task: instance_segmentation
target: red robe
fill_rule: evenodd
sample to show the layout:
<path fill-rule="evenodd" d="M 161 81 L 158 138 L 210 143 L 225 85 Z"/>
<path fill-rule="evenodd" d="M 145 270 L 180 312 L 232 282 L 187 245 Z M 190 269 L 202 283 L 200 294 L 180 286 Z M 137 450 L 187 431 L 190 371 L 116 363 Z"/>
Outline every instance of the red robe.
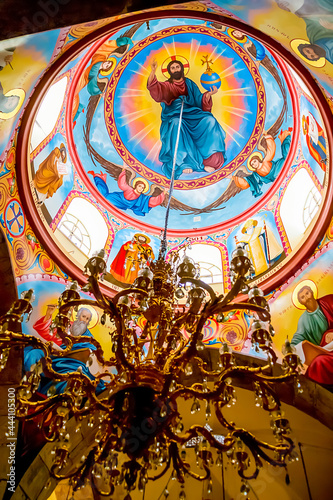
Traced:
<path fill-rule="evenodd" d="M 306 376 L 318 383 L 328 385 L 333 385 L 333 351 L 327 351 L 327 353 L 321 354 L 314 358 L 307 370 Z M 323 334 L 320 346 L 322 347 L 329 343 L 326 339 L 326 334 L 333 331 L 333 295 L 328 295 L 316 300 L 318 301 L 320 308 L 324 314 L 328 322 L 328 330 Z"/>
<path fill-rule="evenodd" d="M 50 326 L 52 322 L 52 318 L 51 318 L 47 320 L 46 321 L 45 316 L 36 321 L 33 326 L 35 330 L 41 337 L 47 341 L 51 341 L 60 346 L 62 344 L 62 340 L 59 338 L 55 336 L 55 334 L 50 332 Z"/>

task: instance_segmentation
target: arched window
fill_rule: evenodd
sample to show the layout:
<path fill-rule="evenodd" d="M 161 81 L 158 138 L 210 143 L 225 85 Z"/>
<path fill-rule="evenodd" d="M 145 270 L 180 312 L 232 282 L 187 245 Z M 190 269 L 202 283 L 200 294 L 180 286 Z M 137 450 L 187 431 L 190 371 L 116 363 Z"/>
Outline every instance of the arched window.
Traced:
<path fill-rule="evenodd" d="M 320 204 L 322 199 L 321 195 L 308 172 L 305 168 L 301 168 L 294 176 L 289 183 L 283 196 L 280 208 L 280 216 L 292 249 L 298 245 L 302 239 L 305 233 L 307 228 L 318 210 Z"/>
<path fill-rule="evenodd" d="M 223 283 L 222 268 L 222 263 L 221 254 L 220 250 L 216 247 L 212 245 L 204 244 L 193 244 L 191 248 L 186 250 L 186 254 L 194 260 L 200 267 L 200 279 L 208 284 L 217 283 Z"/>
<path fill-rule="evenodd" d="M 70 203 L 65 213 L 62 217 L 58 225 L 58 230 L 64 235 L 87 256 L 91 257 L 93 253 L 97 252 L 104 248 L 108 237 L 108 227 L 102 215 L 94 205 L 87 200 L 76 196 Z"/>
<path fill-rule="evenodd" d="M 76 216 L 66 212 L 59 225 L 58 229 L 71 241 L 83 252 L 87 255 L 91 254 L 90 253 L 91 247 L 91 240 L 89 234 L 87 230 L 83 224 Z"/>
<path fill-rule="evenodd" d="M 322 199 L 320 194 L 316 187 L 314 186 L 309 193 L 306 200 L 303 213 L 303 220 L 305 227 L 309 227 L 308 226 L 319 208 L 321 200 Z"/>
<path fill-rule="evenodd" d="M 38 111 L 33 127 L 31 137 L 31 152 L 51 133 L 57 121 L 64 100 L 67 84 L 67 77 L 64 77 L 50 87 L 45 96 Z"/>

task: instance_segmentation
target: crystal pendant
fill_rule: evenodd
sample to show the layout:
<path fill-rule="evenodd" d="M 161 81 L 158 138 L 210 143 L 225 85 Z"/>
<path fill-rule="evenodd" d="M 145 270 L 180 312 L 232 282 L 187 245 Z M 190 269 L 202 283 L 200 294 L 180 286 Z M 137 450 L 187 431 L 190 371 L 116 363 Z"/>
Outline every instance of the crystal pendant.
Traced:
<path fill-rule="evenodd" d="M 200 404 L 198 400 L 196 398 L 191 407 L 191 414 L 193 414 L 199 411 L 200 411 Z"/>
<path fill-rule="evenodd" d="M 182 489 L 179 496 L 179 500 L 186 500 L 186 495 L 184 489 Z"/>
<path fill-rule="evenodd" d="M 193 374 L 193 367 L 191 363 L 187 363 L 184 370 L 186 376 L 189 376 Z"/>

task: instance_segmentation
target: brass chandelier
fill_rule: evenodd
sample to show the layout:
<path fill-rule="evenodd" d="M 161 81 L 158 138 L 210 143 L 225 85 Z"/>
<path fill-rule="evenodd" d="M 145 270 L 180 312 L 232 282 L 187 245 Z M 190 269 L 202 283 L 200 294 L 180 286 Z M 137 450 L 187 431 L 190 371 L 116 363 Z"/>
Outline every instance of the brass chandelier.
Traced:
<path fill-rule="evenodd" d="M 249 490 L 246 480 L 256 478 L 263 461 L 282 468 L 294 455 L 288 420 L 281 413 L 279 400 L 273 385 L 282 382 L 296 382 L 299 359 L 287 344 L 283 363 L 284 375 L 272 376 L 272 369 L 277 357 L 272 349 L 269 307 L 262 293 L 256 286 L 249 288 L 246 282 L 252 266 L 246 251 L 238 247 L 233 253 L 231 267 L 233 286 L 226 296 L 217 296 L 211 287 L 197 278 L 198 268 L 189 257 L 180 258 L 180 252 L 171 252 L 168 260 L 163 256 L 163 243 L 158 259 L 142 270 L 131 288 L 121 291 L 110 300 L 101 293 L 98 280 L 105 274 L 106 265 L 102 252 L 88 260 L 85 270 L 89 278 L 85 289 L 93 292 L 96 301 L 81 299 L 76 281 L 60 296 L 58 313 L 53 324 L 65 347 L 63 351 L 55 350 L 51 344 L 18 332 L 23 316 L 31 313 L 32 289 L 25 293 L 0 320 L 1 330 L 1 369 L 5 368 L 10 348 L 14 345 L 31 346 L 43 350 L 43 356 L 24 377 L 17 391 L 17 418 L 37 421 L 45 441 L 55 442 L 51 474 L 58 479 L 70 478 L 74 490 L 89 482 L 102 495 L 111 495 L 118 484 L 123 484 L 127 490 L 126 500 L 131 498 L 130 493 L 134 488 L 144 489 L 147 481 L 158 479 L 168 471 L 183 485 L 187 475 L 202 481 L 207 480 L 211 491 L 212 447 L 217 453 L 216 463 L 220 465 L 223 452 L 232 461 L 242 479 L 241 491 L 246 495 Z M 238 366 L 226 342 L 220 350 L 218 367 L 210 371 L 199 354 L 204 349 L 202 329 L 207 320 L 214 317 L 222 322 L 226 313 L 234 309 L 250 311 L 253 316 L 251 328 L 252 343 L 267 354 L 267 364 L 260 367 Z M 224 409 L 235 402 L 234 378 L 241 374 L 252 381 L 257 404 L 272 415 L 272 426 L 275 439 L 273 444 L 261 441 L 244 428 L 239 428 L 224 415 Z M 103 309 L 102 324 L 108 316 L 114 327 L 111 337 L 113 356 L 106 360 L 100 344 L 90 337 L 74 337 L 69 335 L 71 310 L 87 304 Z M 74 344 L 85 341 L 95 344 L 97 360 L 108 370 L 92 380 L 80 371 L 60 373 L 52 368 L 53 358 L 66 357 L 71 352 Z M 191 413 L 199 412 L 201 404 L 205 405 L 207 423 L 213 412 L 221 426 L 223 439 L 218 439 L 208 426 L 196 425 L 184 430 L 178 402 L 183 399 L 192 401 Z M 72 429 L 85 423 L 92 429 L 91 445 L 75 464 L 70 460 Z M 186 446 L 195 438 L 195 455 L 203 473 L 193 472 L 186 460 Z M 46 399 L 37 398 L 42 377 L 53 381 Z M 240 291 L 248 291 L 248 302 L 232 303 Z M 139 337 L 136 326 L 141 316 L 147 321 Z M 55 395 L 55 386 L 60 382 L 67 383 L 64 392 Z M 103 376 L 106 389 L 96 396 L 96 388 Z M 198 380 L 190 386 L 186 380 L 195 370 Z M 177 301 L 187 295 L 185 306 Z M 187 498 L 182 488 L 180 498 Z"/>
<path fill-rule="evenodd" d="M 101 293 L 99 282 L 107 271 L 103 251 L 89 259 L 85 267 L 87 285 L 81 290 L 91 292 L 96 300 L 81 299 L 77 283 L 73 282 L 60 296 L 57 315 L 51 328 L 63 341 L 63 350 L 56 350 L 51 343 L 21 333 L 20 322 L 32 312 L 33 290 L 24 292 L 7 314 L 0 318 L 0 369 L 5 369 L 11 346 L 40 348 L 43 356 L 25 374 L 17 391 L 16 415 L 19 420 L 36 422 L 45 442 L 54 442 L 51 475 L 58 480 L 70 478 L 74 492 L 89 482 L 99 495 L 111 496 L 117 485 L 123 485 L 127 491 L 125 500 L 130 500 L 132 489 L 144 491 L 148 480 L 156 481 L 168 471 L 181 483 L 180 499 L 186 499 L 184 484 L 186 475 L 208 483 L 207 493 L 212 492 L 211 469 L 214 461 L 212 451 L 216 452 L 215 465 L 221 465 L 224 452 L 242 477 L 241 492 L 246 496 L 249 491 L 247 480 L 256 478 L 263 461 L 283 468 L 295 455 L 288 421 L 281 411 L 275 384 L 297 382 L 299 359 L 286 340 L 281 375 L 273 375 L 273 366 L 277 359 L 272 347 L 273 330 L 270 324 L 269 306 L 262 291 L 256 286 L 249 288 L 247 281 L 253 274 L 253 267 L 245 249 L 239 247 L 233 252 L 230 267 L 232 289 L 225 295 L 216 295 L 213 289 L 199 278 L 199 266 L 180 249 L 167 253 L 167 228 L 174 177 L 174 168 L 159 255 L 154 263 L 145 255 L 145 264 L 131 287 L 118 293 L 110 300 Z M 241 309 L 253 316 L 250 331 L 252 344 L 267 355 L 266 365 L 253 367 L 237 365 L 231 350 L 225 342 L 220 350 L 216 369 L 210 369 L 201 355 L 205 348 L 203 341 L 203 328 L 208 319 L 214 318 L 219 322 L 227 321 L 228 312 Z M 271 422 L 274 438 L 272 444 L 262 441 L 227 418 L 224 410 L 236 402 L 234 380 L 240 376 L 252 381 L 256 404 L 271 414 Z M 72 312 L 82 304 L 102 309 L 101 323 L 112 322 L 112 356 L 106 360 L 100 344 L 89 336 L 74 337 L 70 333 Z M 55 361 L 72 355 L 73 347 L 82 341 L 96 346 L 94 353 L 103 370 L 93 380 L 80 370 L 63 373 L 53 368 Z M 193 425 L 185 429 L 179 405 L 182 400 L 189 400 L 192 415 L 204 405 L 206 413 L 206 425 Z M 77 440 L 75 431 L 84 426 L 89 430 L 89 438 L 81 455 L 74 461 L 72 452 Z M 192 470 L 186 458 L 186 451 L 193 443 L 198 472 Z M 221 428 L 222 436 L 216 436 L 208 424 L 213 413 Z M 46 396 L 40 398 L 39 389 L 46 379 L 50 385 Z M 174 159 L 175 166 L 183 106 L 182 102 Z M 240 293 L 249 295 L 247 302 L 232 302 Z M 144 328 L 138 328 L 138 322 L 143 319 Z M 61 382 L 63 389 L 59 394 L 57 388 Z M 105 389 L 99 392 L 101 379 Z M 191 385 L 189 381 L 192 376 L 195 380 Z M 164 498 L 169 494 L 166 488 Z"/>

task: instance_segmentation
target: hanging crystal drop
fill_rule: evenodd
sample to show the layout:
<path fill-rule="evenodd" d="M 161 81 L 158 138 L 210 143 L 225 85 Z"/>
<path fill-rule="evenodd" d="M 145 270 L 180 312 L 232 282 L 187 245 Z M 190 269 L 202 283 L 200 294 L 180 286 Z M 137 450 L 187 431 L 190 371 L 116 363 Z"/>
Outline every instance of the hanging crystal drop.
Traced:
<path fill-rule="evenodd" d="M 169 389 L 170 392 L 174 392 L 177 386 L 177 384 L 175 380 L 173 379 L 170 384 Z"/>
<path fill-rule="evenodd" d="M 184 488 L 182 484 L 182 489 L 179 496 L 179 500 L 186 500 L 186 496 L 185 492 L 183 488 Z"/>
<path fill-rule="evenodd" d="M 243 480 L 242 479 L 242 483 L 241 486 L 240 491 L 242 495 L 247 496 L 247 495 L 250 491 L 250 488 L 247 482 Z"/>
<path fill-rule="evenodd" d="M 195 399 L 191 407 L 191 414 L 193 414 L 199 411 L 200 411 L 201 407 L 200 409 L 200 404 L 198 400 L 199 399 Z"/>
<path fill-rule="evenodd" d="M 216 461 L 216 466 L 218 467 L 222 467 L 223 463 L 222 465 L 222 458 L 221 453 L 218 453 Z"/>
<path fill-rule="evenodd" d="M 211 410 L 209 402 L 207 402 L 206 413 L 206 420 L 208 420 L 211 416 Z"/>
<path fill-rule="evenodd" d="M 165 418 L 167 415 L 167 408 L 165 404 L 164 403 L 160 410 L 160 416 L 161 418 Z"/>
<path fill-rule="evenodd" d="M 127 383 L 127 374 L 126 372 L 122 372 L 120 375 L 119 380 L 119 382 L 124 384 Z"/>
<path fill-rule="evenodd" d="M 193 367 L 191 363 L 190 362 L 186 364 L 185 367 L 184 371 L 186 376 L 189 376 L 193 374 Z"/>

